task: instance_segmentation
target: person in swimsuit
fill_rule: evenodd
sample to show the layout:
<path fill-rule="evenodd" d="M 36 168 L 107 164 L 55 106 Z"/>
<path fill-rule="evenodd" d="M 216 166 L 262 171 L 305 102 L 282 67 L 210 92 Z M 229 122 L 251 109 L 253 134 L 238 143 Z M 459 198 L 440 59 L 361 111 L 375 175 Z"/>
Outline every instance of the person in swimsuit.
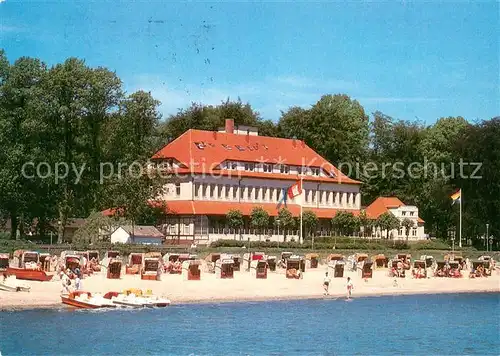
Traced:
<path fill-rule="evenodd" d="M 353 285 L 351 280 L 350 277 L 347 277 L 347 299 L 350 299 L 352 293 Z"/>
<path fill-rule="evenodd" d="M 326 272 L 325 275 L 323 285 L 324 291 L 324 295 L 329 295 L 329 289 L 330 277 L 328 276 L 328 272 Z"/>

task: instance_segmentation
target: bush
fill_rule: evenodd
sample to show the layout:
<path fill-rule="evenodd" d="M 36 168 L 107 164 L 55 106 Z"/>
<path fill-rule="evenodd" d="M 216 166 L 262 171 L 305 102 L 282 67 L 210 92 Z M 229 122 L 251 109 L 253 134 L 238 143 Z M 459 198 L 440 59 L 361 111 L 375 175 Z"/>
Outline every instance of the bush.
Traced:
<path fill-rule="evenodd" d="M 9 240 L 11 238 L 10 233 L 6 232 L 0 232 L 0 240 Z"/>
<path fill-rule="evenodd" d="M 448 250 L 452 247 L 442 240 L 425 240 L 427 241 L 422 241 L 416 242 L 411 246 L 416 250 Z"/>
<path fill-rule="evenodd" d="M 411 249 L 418 250 L 449 250 L 451 247 L 442 241 L 424 241 L 411 243 L 407 243 L 403 241 L 380 240 L 355 239 L 347 237 L 317 237 L 314 242 L 314 250 L 330 250 L 334 248 L 341 250 L 407 250 Z M 279 242 L 255 241 L 250 241 L 250 248 L 270 248 L 291 249 L 311 249 L 312 245 L 312 240 L 307 240 L 302 244 L 295 242 Z M 240 248 L 249 246 L 249 241 L 229 240 L 222 239 L 212 242 L 210 248 Z"/>

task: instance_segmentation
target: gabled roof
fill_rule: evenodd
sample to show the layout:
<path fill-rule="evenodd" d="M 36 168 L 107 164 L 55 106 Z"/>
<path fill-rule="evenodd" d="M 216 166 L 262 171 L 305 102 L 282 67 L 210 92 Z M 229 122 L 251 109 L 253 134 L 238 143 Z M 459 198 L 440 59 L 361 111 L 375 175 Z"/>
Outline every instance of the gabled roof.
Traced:
<path fill-rule="evenodd" d="M 301 166 L 322 168 L 331 177 L 325 178 L 330 181 L 347 184 L 359 184 L 361 183 L 348 177 L 341 172 L 329 162 L 300 140 L 251 135 L 232 134 L 230 133 L 190 129 L 160 150 L 152 156 L 152 160 L 173 159 L 180 163 L 182 173 L 200 172 L 205 173 L 222 170 L 220 164 L 228 160 L 258 163 L 283 164 L 294 166 Z M 238 174 L 244 176 L 256 172 L 238 172 Z M 272 177 L 274 173 L 260 173 L 263 175 Z M 305 176 L 303 180 L 310 180 L 316 177 Z M 289 174 L 279 174 L 283 176 L 297 177 Z"/>
<path fill-rule="evenodd" d="M 136 238 L 163 238 L 164 236 L 156 227 L 152 226 L 142 226 L 140 225 L 132 227 L 131 225 L 121 225 L 120 227 L 124 230 L 130 235 L 133 235 L 135 239 Z"/>
<path fill-rule="evenodd" d="M 379 197 L 373 202 L 365 209 L 367 217 L 373 219 L 377 219 L 381 215 L 390 210 L 388 209 L 393 209 L 398 208 L 402 206 L 406 206 L 399 198 L 395 197 Z M 424 219 L 423 221 L 419 216 L 417 221 L 420 223 L 424 223 Z"/>

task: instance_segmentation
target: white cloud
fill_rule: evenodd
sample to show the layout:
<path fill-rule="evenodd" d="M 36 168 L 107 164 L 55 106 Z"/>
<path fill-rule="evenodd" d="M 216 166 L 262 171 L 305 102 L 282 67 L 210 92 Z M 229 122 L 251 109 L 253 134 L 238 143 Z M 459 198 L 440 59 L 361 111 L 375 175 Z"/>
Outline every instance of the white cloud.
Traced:
<path fill-rule="evenodd" d="M 170 80 L 164 79 L 160 76 L 142 75 L 132 79 L 128 90 L 132 92 L 140 89 L 151 92 L 153 96 L 162 102 L 160 110 L 165 117 L 177 113 L 179 109 L 184 109 L 190 106 L 193 102 L 208 105 L 217 105 L 228 98 L 233 101 L 239 98 L 244 102 L 249 102 L 255 110 L 259 112 L 264 119 L 277 120 L 280 116 L 281 111 L 285 111 L 292 106 L 309 107 L 319 100 L 325 94 L 345 93 L 358 100 L 362 105 L 382 103 L 414 103 L 437 102 L 443 100 L 439 98 L 423 97 L 363 97 L 356 95 L 356 83 L 343 80 L 327 80 L 323 81 L 294 76 L 274 77 L 266 78 L 260 82 L 255 82 L 240 84 L 223 83 L 218 85 L 209 80 L 205 83 L 194 84 L 186 83 L 182 80 Z"/>
<path fill-rule="evenodd" d="M 292 106 L 298 106 L 307 107 L 315 103 L 323 95 L 329 93 L 345 93 L 355 87 L 356 83 L 343 80 L 316 80 L 295 76 L 269 77 L 264 79 L 260 82 L 253 82 L 241 84 L 216 84 L 209 80 L 205 83 L 194 84 L 190 83 L 185 83 L 181 80 L 164 79 L 160 76 L 143 75 L 133 78 L 128 90 L 132 92 L 140 89 L 151 92 L 153 96 L 162 102 L 160 109 L 165 116 L 174 114 L 181 108 L 187 108 L 193 102 L 209 105 L 216 105 L 227 99 L 234 100 L 240 97 L 243 102 L 249 102 L 255 110 L 259 112 L 264 119 L 278 120 L 281 110 L 286 110 Z"/>

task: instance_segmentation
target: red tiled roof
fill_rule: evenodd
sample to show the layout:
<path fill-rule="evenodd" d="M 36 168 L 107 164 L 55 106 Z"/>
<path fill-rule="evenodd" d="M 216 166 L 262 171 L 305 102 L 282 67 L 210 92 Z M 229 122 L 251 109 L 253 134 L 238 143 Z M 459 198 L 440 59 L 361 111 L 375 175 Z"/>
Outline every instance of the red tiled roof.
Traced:
<path fill-rule="evenodd" d="M 222 132 L 205 131 L 190 129 L 152 156 L 152 160 L 173 159 L 178 160 L 187 172 L 199 172 L 208 173 L 221 170 L 219 165 L 226 160 L 260 163 L 283 164 L 295 166 L 320 167 L 328 174 L 332 174 L 332 178 L 305 176 L 304 180 L 322 179 L 333 182 L 348 184 L 360 184 L 360 182 L 347 177 L 329 162 L 300 140 L 250 135 L 233 134 Z M 259 173 L 257 172 L 241 171 L 237 173 L 241 176 L 251 176 Z M 285 179 L 286 174 L 261 173 L 263 177 L 281 176 Z M 292 176 L 294 180 L 297 176 Z"/>
<path fill-rule="evenodd" d="M 392 208 L 398 208 L 402 206 L 406 206 L 399 198 L 395 197 L 378 197 L 375 201 L 370 204 L 365 210 L 368 217 L 372 219 L 377 219 L 378 217 Z M 424 220 L 418 217 L 418 223 L 424 223 Z"/>
<path fill-rule="evenodd" d="M 229 210 L 234 209 L 240 210 L 244 216 L 249 216 L 254 207 L 262 207 L 271 216 L 277 216 L 278 213 L 277 204 L 271 203 L 222 202 L 212 201 L 202 201 L 181 200 L 177 201 L 170 201 L 166 202 L 167 206 L 167 214 L 180 215 L 226 215 Z M 312 208 L 304 207 L 303 212 L 308 211 L 312 211 L 316 214 L 318 218 L 331 218 L 335 216 L 337 212 L 342 211 L 341 209 Z M 296 217 L 300 216 L 300 206 L 296 204 L 289 204 L 286 208 Z M 105 209 L 102 214 L 106 216 L 113 216 L 119 209 Z M 360 210 L 347 210 L 358 216 Z"/>
<path fill-rule="evenodd" d="M 229 210 L 234 209 L 240 210 L 244 216 L 249 216 L 254 207 L 262 207 L 271 216 L 277 216 L 278 213 L 277 204 L 271 203 L 257 203 L 235 202 L 200 201 L 199 201 L 169 201 L 167 204 L 167 214 L 184 215 L 226 215 Z M 317 208 L 312 208 L 304 207 L 302 211 L 312 211 L 320 218 L 333 218 L 339 210 L 335 209 Z M 300 216 L 300 206 L 296 204 L 288 204 L 287 209 L 291 212 L 293 216 Z M 352 211 L 354 215 L 359 215 L 359 210 L 348 210 Z"/>

